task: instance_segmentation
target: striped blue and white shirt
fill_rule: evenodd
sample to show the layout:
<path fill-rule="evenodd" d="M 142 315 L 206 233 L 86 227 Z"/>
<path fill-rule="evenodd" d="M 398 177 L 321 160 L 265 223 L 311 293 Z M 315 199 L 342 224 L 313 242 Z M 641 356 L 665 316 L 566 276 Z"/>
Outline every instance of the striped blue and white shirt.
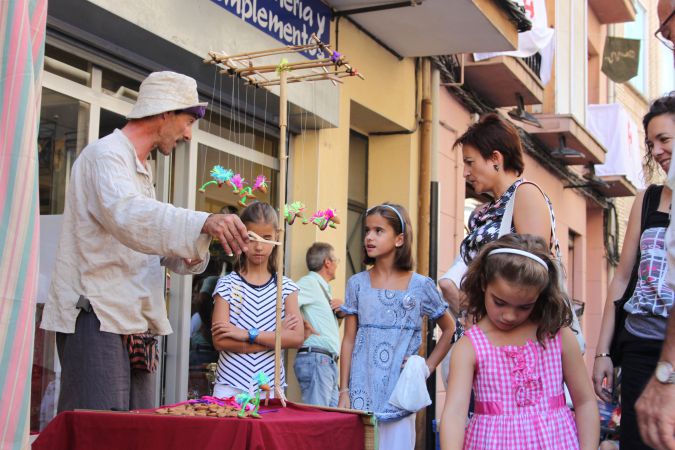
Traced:
<path fill-rule="evenodd" d="M 276 274 L 262 285 L 254 285 L 247 282 L 235 271 L 219 279 L 214 293 L 219 295 L 229 303 L 230 313 L 230 323 L 246 330 L 256 328 L 260 331 L 275 331 L 276 296 Z M 253 378 L 258 372 L 263 371 L 270 380 L 270 387 L 274 390 L 274 351 L 271 349 L 267 351 L 252 353 L 240 353 L 225 351 L 221 351 L 219 355 L 216 383 L 247 391 L 252 388 Z M 298 287 L 290 278 L 284 277 L 282 285 L 282 320 L 285 316 L 285 302 L 287 297 L 294 292 L 298 291 Z M 281 368 L 281 382 L 283 388 L 286 384 L 284 367 L 282 363 Z"/>

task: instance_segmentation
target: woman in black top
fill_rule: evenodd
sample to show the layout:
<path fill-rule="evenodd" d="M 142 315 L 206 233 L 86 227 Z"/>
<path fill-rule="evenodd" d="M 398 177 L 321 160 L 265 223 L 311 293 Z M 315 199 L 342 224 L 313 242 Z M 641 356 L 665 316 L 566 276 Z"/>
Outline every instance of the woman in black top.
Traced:
<path fill-rule="evenodd" d="M 604 311 L 593 371 L 593 381 L 596 394 L 604 401 L 611 401 L 615 382 L 613 360 L 622 366 L 621 397 L 622 407 L 620 447 L 633 450 L 649 448 L 641 440 L 636 421 L 635 402 L 655 369 L 665 334 L 669 310 L 673 305 L 675 294 L 665 281 L 667 266 L 667 255 L 665 243 L 665 234 L 670 221 L 671 189 L 667 186 L 653 185 L 636 197 L 630 214 L 619 265 L 609 286 Z M 646 137 L 646 154 L 647 166 L 651 169 L 656 163 L 666 174 L 670 167 L 675 129 L 675 92 L 654 101 L 643 120 Z M 614 302 L 618 299 L 624 299 L 625 323 L 622 329 L 618 329 L 618 346 L 614 346 L 616 355 L 610 355 L 610 347 L 616 326 L 616 307 Z"/>

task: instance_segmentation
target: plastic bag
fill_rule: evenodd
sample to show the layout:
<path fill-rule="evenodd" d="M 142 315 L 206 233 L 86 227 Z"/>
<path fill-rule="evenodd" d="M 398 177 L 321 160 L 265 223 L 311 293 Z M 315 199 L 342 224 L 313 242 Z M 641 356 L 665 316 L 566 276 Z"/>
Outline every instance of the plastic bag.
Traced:
<path fill-rule="evenodd" d="M 423 358 L 417 355 L 412 355 L 408 359 L 402 371 L 390 397 L 389 403 L 397 407 L 408 411 L 415 412 L 431 404 L 431 400 L 426 385 L 426 380 L 429 375 L 429 370 Z"/>

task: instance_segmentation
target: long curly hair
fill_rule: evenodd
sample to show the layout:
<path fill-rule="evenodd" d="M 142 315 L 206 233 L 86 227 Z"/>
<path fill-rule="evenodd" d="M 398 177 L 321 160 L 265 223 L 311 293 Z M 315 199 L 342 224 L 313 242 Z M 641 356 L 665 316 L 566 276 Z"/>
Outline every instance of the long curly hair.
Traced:
<path fill-rule="evenodd" d="M 529 317 L 531 321 L 537 324 L 537 341 L 543 344 L 545 340 L 555 335 L 562 328 L 572 324 L 572 313 L 564 293 L 559 289 L 558 278 L 561 274 L 552 258 L 547 244 L 542 238 L 531 235 L 508 234 L 484 246 L 479 254 L 471 263 L 461 284 L 462 290 L 466 293 L 468 304 L 468 313 L 474 317 L 475 323 L 487 315 L 485 303 L 485 291 L 488 285 L 498 277 L 509 283 L 533 287 L 539 290 L 539 295 Z M 547 264 L 547 271 L 536 261 L 528 257 L 516 254 L 500 254 L 489 255 L 490 251 L 502 248 L 508 248 L 522 250 L 536 255 Z"/>

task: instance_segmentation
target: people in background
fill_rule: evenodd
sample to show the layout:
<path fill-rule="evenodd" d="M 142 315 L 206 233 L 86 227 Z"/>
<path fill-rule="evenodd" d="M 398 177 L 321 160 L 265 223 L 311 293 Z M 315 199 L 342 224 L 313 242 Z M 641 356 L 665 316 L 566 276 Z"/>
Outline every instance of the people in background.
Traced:
<path fill-rule="evenodd" d="M 330 284 L 335 278 L 339 260 L 335 255 L 333 247 L 329 243 L 316 242 L 306 252 L 306 262 L 309 273 L 296 282 L 299 288 L 298 300 L 301 312 L 306 325 L 306 338 L 296 355 L 294 370 L 301 389 L 303 402 L 309 404 L 336 407 L 338 402 L 338 369 L 337 365 L 340 347 L 339 325 L 336 313 L 344 301 L 334 298 Z"/>

